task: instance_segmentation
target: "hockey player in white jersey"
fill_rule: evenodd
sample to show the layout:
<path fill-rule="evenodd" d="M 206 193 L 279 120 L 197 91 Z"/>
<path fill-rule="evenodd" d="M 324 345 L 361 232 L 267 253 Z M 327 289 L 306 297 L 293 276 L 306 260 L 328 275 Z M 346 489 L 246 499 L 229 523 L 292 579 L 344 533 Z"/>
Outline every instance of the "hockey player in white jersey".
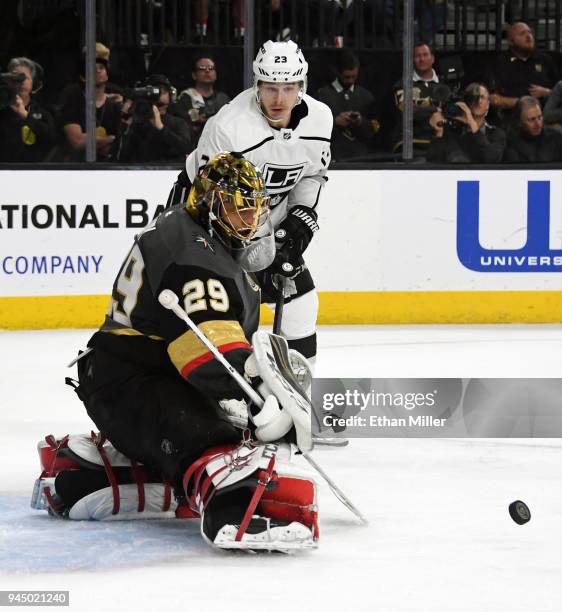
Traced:
<path fill-rule="evenodd" d="M 253 65 L 254 82 L 252 87 L 244 91 L 207 122 L 197 148 L 188 157 L 185 170 L 180 174 L 170 194 L 168 205 L 184 203 L 192 183 L 201 167 L 220 151 L 238 151 L 262 170 L 268 192 L 272 196 L 271 217 L 276 233 L 276 257 L 271 267 L 257 275 L 261 286 L 263 302 L 274 302 L 277 289 L 274 283 L 275 275 L 280 274 L 290 279 L 286 284 L 286 298 L 281 330 L 291 346 L 310 360 L 316 356 L 316 322 L 318 310 L 318 299 L 314 283 L 302 256 L 317 229 L 317 208 L 330 160 L 330 140 L 333 119 L 330 108 L 306 94 L 308 64 L 295 42 L 267 42 L 259 50 Z"/>

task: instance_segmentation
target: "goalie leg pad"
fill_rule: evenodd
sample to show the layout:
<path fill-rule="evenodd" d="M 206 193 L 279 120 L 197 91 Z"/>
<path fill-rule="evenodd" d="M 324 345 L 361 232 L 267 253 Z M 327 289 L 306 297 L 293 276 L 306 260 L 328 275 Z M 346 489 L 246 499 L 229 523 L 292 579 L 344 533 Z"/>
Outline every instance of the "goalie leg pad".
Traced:
<path fill-rule="evenodd" d="M 65 436 L 59 439 L 48 436 L 37 445 L 43 470 L 34 487 L 31 506 L 36 509 L 47 509 L 51 514 L 77 520 L 120 520 L 175 517 L 190 518 L 197 515 L 178 507 L 177 501 L 173 498 L 171 485 L 165 482 L 156 474 L 149 472 L 145 467 L 130 460 L 120 453 L 104 438 L 93 433 L 89 436 L 85 435 Z"/>
<path fill-rule="evenodd" d="M 317 547 L 319 535 L 316 485 L 313 475 L 304 469 L 291 463 L 291 447 L 285 444 L 250 445 L 244 444 L 227 450 L 210 451 L 188 469 L 184 477 L 184 483 L 191 508 L 202 514 L 201 531 L 205 540 L 214 546 L 227 549 L 275 550 L 282 551 Z"/>

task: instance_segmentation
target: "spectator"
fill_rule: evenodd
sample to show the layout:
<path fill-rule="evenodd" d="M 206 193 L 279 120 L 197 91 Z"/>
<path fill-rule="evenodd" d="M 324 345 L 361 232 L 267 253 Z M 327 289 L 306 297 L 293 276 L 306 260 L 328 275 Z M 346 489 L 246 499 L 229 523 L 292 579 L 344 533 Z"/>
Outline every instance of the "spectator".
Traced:
<path fill-rule="evenodd" d="M 544 122 L 550 126 L 562 131 L 562 81 L 559 81 L 554 87 L 545 104 L 543 116 Z"/>
<path fill-rule="evenodd" d="M 557 79 L 556 69 L 551 57 L 536 50 L 534 35 L 528 25 L 522 22 L 517 22 L 509 27 L 507 36 L 509 49 L 498 56 L 490 76 L 491 106 L 497 110 L 500 121 L 506 125 L 519 98 L 529 95 L 541 100 L 546 99 Z"/>
<path fill-rule="evenodd" d="M 433 90 L 440 81 L 434 69 L 435 57 L 432 49 L 428 43 L 418 43 L 414 48 L 413 96 L 414 106 L 413 110 L 414 148 L 414 157 L 425 157 L 434 132 L 433 128 L 429 124 L 429 119 L 437 109 L 432 100 Z M 402 79 L 395 86 L 394 94 L 396 107 L 400 113 L 393 140 L 394 144 L 393 151 L 398 151 L 402 145 L 402 114 L 404 106 L 404 95 Z"/>
<path fill-rule="evenodd" d="M 166 76 L 154 74 L 147 79 L 146 85 L 158 88 L 158 100 L 147 98 L 126 101 L 123 109 L 125 114 L 127 125 L 123 135 L 121 150 L 119 156 L 120 161 L 137 163 L 159 161 L 184 161 L 186 156 L 192 150 L 188 126 L 182 118 L 171 115 L 168 111 L 171 100 L 172 85 Z"/>
<path fill-rule="evenodd" d="M 509 130 L 505 154 L 505 161 L 509 163 L 552 162 L 562 162 L 562 134 L 553 128 L 544 127 L 544 125 L 540 103 L 534 96 L 524 96 L 517 103 L 514 109 L 512 124 Z"/>
<path fill-rule="evenodd" d="M 45 160 L 55 143 L 56 134 L 53 116 L 32 99 L 32 95 L 42 87 L 42 72 L 40 66 L 33 61 L 25 57 L 12 58 L 8 65 L 8 72 L 13 73 L 15 80 L 10 80 L 17 92 L 11 90 L 10 86 L 5 91 L 9 93 L 6 106 L 0 107 L 0 162 L 37 162 Z"/>
<path fill-rule="evenodd" d="M 335 160 L 342 160 L 360 156 L 369 155 L 375 134 L 378 130 L 378 123 L 374 118 L 374 96 L 365 88 L 357 84 L 359 72 L 359 60 L 350 50 L 342 50 L 339 54 L 337 65 L 338 76 L 331 84 L 320 89 L 316 97 L 330 107 L 334 118 L 334 123 L 331 140 L 332 144 L 332 155 Z"/>
<path fill-rule="evenodd" d="M 194 81 L 194 86 L 181 92 L 178 101 L 171 112 L 183 118 L 190 127 L 192 147 L 196 147 L 204 126 L 208 118 L 216 114 L 220 108 L 230 101 L 229 96 L 223 92 L 215 90 L 214 86 L 217 78 L 216 64 L 212 57 L 198 56 L 194 62 L 192 68 L 192 77 Z"/>
<path fill-rule="evenodd" d="M 434 130 L 434 137 L 429 148 L 427 160 L 431 162 L 442 163 L 496 163 L 501 162 L 505 146 L 505 133 L 503 129 L 490 125 L 486 121 L 490 103 L 490 95 L 488 89 L 482 83 L 472 83 L 465 89 L 463 101 L 445 103 L 443 110 L 439 110 L 430 117 L 430 124 Z"/>
<path fill-rule="evenodd" d="M 96 136 L 97 158 L 101 161 L 111 161 L 115 159 L 116 155 L 121 122 L 121 105 L 106 94 L 105 90 L 108 79 L 109 59 L 110 53 L 109 49 L 100 43 L 96 43 L 96 73 L 95 77 L 96 93 Z M 66 87 L 61 94 L 62 123 L 65 139 L 65 160 L 70 161 L 80 161 L 84 159 L 86 143 L 85 94 L 85 65 L 78 83 Z"/>

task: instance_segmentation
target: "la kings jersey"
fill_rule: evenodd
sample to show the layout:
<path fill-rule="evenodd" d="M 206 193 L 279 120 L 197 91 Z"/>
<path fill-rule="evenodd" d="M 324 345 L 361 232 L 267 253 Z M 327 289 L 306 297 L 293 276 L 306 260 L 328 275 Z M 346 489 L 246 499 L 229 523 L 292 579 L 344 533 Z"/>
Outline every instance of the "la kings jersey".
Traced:
<path fill-rule="evenodd" d="M 89 346 L 102 348 L 149 372 L 170 370 L 173 375 L 174 369 L 206 396 L 217 399 L 242 396 L 239 387 L 185 323 L 158 302 L 158 295 L 164 289 L 172 290 L 189 316 L 212 342 L 239 371 L 243 371 L 243 364 L 252 349 L 248 340 L 259 325 L 260 287 L 232 258 L 219 241 L 211 237 L 190 216 L 184 207 L 173 207 L 160 215 L 148 228 L 138 235 L 120 270 L 113 287 L 110 308 L 103 325 L 90 341 Z"/>
<path fill-rule="evenodd" d="M 288 208 L 298 205 L 315 208 L 318 203 L 321 190 L 326 180 L 326 174 L 330 161 L 330 141 L 333 120 L 331 111 L 326 105 L 305 94 L 302 102 L 293 109 L 289 127 L 281 129 L 272 128 L 258 109 L 253 89 L 249 89 L 242 92 L 208 121 L 203 131 L 197 148 L 187 157 L 186 170 L 191 183 L 200 170 L 213 156 L 222 151 L 233 151 L 240 152 L 263 172 L 267 190 L 271 194 L 272 222 L 275 228 L 286 217 Z"/>

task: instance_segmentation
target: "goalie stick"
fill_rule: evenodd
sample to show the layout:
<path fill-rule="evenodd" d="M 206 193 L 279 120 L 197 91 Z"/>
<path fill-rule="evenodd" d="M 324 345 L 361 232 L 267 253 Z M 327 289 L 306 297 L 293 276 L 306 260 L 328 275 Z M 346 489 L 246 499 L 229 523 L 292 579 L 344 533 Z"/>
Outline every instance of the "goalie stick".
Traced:
<path fill-rule="evenodd" d="M 277 293 L 274 316 L 273 329 L 273 334 L 277 335 L 281 335 L 281 325 L 284 306 L 286 277 L 277 273 L 276 278 Z M 340 447 L 344 447 L 349 444 L 349 440 L 343 437 L 334 437 L 322 436 L 318 434 L 313 435 L 314 443 L 319 446 Z M 316 413 L 314 413 L 319 427 L 320 429 L 320 425 Z M 287 262 L 283 265 L 292 267 L 290 263 Z"/>
<path fill-rule="evenodd" d="M 257 393 L 246 379 L 230 364 L 205 335 L 189 317 L 185 311 L 179 304 L 179 300 L 176 294 L 172 291 L 168 289 L 164 289 L 158 296 L 158 300 L 163 307 L 172 311 L 179 318 L 184 321 L 197 337 L 208 349 L 213 355 L 225 368 L 236 381 L 247 395 L 257 406 L 262 407 L 264 403 L 263 398 Z M 302 452 L 303 456 L 325 481 L 328 485 L 338 500 L 350 510 L 363 524 L 367 525 L 368 521 L 343 492 L 310 455 L 306 452 Z"/>

